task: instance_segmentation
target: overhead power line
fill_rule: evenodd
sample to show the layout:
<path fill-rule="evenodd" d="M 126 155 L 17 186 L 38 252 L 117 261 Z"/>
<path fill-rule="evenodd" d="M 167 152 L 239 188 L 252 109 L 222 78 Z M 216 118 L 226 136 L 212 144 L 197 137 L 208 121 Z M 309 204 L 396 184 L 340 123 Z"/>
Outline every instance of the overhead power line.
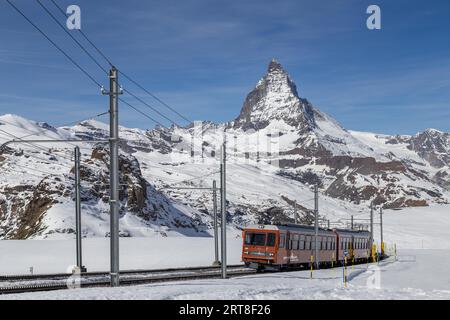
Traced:
<path fill-rule="evenodd" d="M 65 26 L 56 18 L 40 0 L 36 0 L 44 11 L 57 23 L 59 27 L 63 29 L 66 34 L 82 49 L 87 55 L 104 73 L 108 74 L 108 72 L 90 53 L 70 32 L 66 30 Z M 146 106 L 148 108 L 155 112 L 162 117 L 167 120 L 171 123 L 178 125 L 175 121 L 164 114 L 133 93 L 129 89 L 124 89 L 124 91 Z M 105 59 L 112 67 L 112 63 L 110 61 L 98 48 L 83 32 L 82 34 L 85 38 Z M 126 104 L 131 107 L 136 111 L 148 118 L 154 122 L 162 125 L 160 122 L 156 121 L 149 115 L 137 109 L 137 107 L 133 106 L 129 103 Z M 56 4 L 53 0 L 52 2 L 65 17 L 66 15 L 60 6 Z M 128 79 L 130 79 L 130 76 L 124 76 Z M 131 79 L 135 84 L 135 81 Z"/>
<path fill-rule="evenodd" d="M 97 46 L 93 43 L 81 29 L 77 29 L 80 33 L 85 39 L 87 41 L 93 46 L 96 50 L 108 63 L 111 67 L 113 66 L 112 62 L 106 56 Z M 53 0 L 51 0 L 51 1 L 58 10 L 66 17 L 67 17 L 66 12 Z"/>
<path fill-rule="evenodd" d="M 10 0 L 6 0 L 7 3 L 15 10 L 25 19 L 40 33 L 57 49 L 68 59 L 94 83 L 100 88 L 102 88 L 102 85 L 91 75 L 82 67 L 69 55 L 59 46 L 41 29 L 34 23 L 17 7 L 13 4 L 12 4 Z"/>
<path fill-rule="evenodd" d="M 28 145 L 34 148 L 36 148 L 42 150 L 46 152 L 49 150 L 44 147 L 36 144 L 30 143 L 25 143 Z M 2 132 L 11 137 L 15 139 L 22 140 L 21 138 L 17 136 L 5 131 L 1 129 L 0 128 L 0 132 Z"/>
<path fill-rule="evenodd" d="M 71 168 L 65 165 L 60 163 L 50 162 L 49 163 L 49 159 L 45 159 L 32 154 L 26 153 L 26 157 L 28 157 L 39 160 L 43 163 L 49 165 L 54 165 L 62 167 L 70 170 Z M 5 138 L 5 135 L 0 132 L 0 136 L 2 136 L 2 134 Z"/>
<path fill-rule="evenodd" d="M 174 113 L 184 120 L 189 123 L 193 122 L 190 119 L 179 112 L 153 93 L 147 89 L 137 81 L 132 78 L 132 77 L 125 73 L 119 68 L 120 74 L 124 76 L 128 80 L 153 98 L 166 108 Z M 78 29 L 79 32 L 83 37 L 111 67 L 113 64 L 111 61 L 97 45 L 80 29 Z M 50 0 L 54 5 L 64 17 L 68 17 L 67 16 L 63 9 L 57 4 L 55 0 Z M 156 112 L 171 122 L 178 125 L 176 122 L 161 114 L 152 107 L 147 105 L 149 107 Z M 82 47 L 82 46 L 66 29 L 65 31 Z M 84 48 L 83 50 L 90 56 L 91 56 Z M 130 91 L 123 90 L 130 94 Z M 62 24 L 58 22 L 58 24 Z M 91 59 L 95 60 L 94 58 Z M 146 104 L 145 102 L 142 103 Z"/>
<path fill-rule="evenodd" d="M 147 114 L 125 100 L 119 97 L 118 100 L 122 102 L 126 105 L 128 106 L 134 110 L 152 121 L 157 124 L 163 127 L 165 127 L 165 125 L 164 125 Z"/>
<path fill-rule="evenodd" d="M 47 176 L 35 174 L 27 171 L 20 171 L 8 168 L 9 171 L 12 172 L 18 173 L 24 175 L 22 176 L 27 176 L 29 175 L 37 177 L 42 179 L 46 177 Z M 23 174 L 26 173 L 25 175 Z"/>
<path fill-rule="evenodd" d="M 58 20 L 43 4 L 40 0 L 36 0 L 38 3 L 43 9 L 60 27 L 75 43 L 88 55 L 90 59 L 94 61 L 94 62 L 104 73 L 108 74 L 108 71 L 95 59 L 79 41 L 72 35 L 62 23 L 58 21 Z"/>
<path fill-rule="evenodd" d="M 20 140 L 33 135 L 42 136 L 52 138 L 42 132 L 38 131 L 34 131 L 27 128 L 24 128 L 15 124 L 11 123 L 11 122 L 0 119 L 0 122 L 3 122 L 12 126 L 19 128 L 28 132 L 30 132 L 30 134 L 23 136 L 20 137 Z M 72 126 L 82 122 L 94 119 L 100 117 L 104 115 L 109 114 L 109 111 L 108 111 L 93 116 L 88 118 L 80 119 L 82 120 L 73 121 L 69 122 L 59 126 L 59 127 L 63 127 Z M 46 130 L 45 128 L 42 129 Z"/>
<path fill-rule="evenodd" d="M 174 124 L 178 126 L 179 126 L 176 121 L 173 120 L 162 113 L 139 97 L 133 93 L 126 89 L 123 89 L 123 91 L 127 93 L 143 104 L 148 108 L 152 110 L 158 114 L 165 119 Z"/>
<path fill-rule="evenodd" d="M 10 133 L 5 133 L 12 137 L 20 140 L 33 135 L 46 137 L 51 138 L 53 138 L 40 131 L 34 131 L 27 128 L 22 127 L 8 121 L 1 119 L 0 118 L 0 122 L 2 122 L 7 124 L 18 128 L 25 131 L 29 132 L 30 134 L 20 137 L 17 136 Z M 102 116 L 106 114 L 109 114 L 109 111 L 101 113 L 88 118 L 86 118 L 68 123 L 62 125 L 62 127 L 74 125 L 81 122 L 94 119 Z M 49 151 L 48 150 L 41 146 L 36 144 L 30 143 L 26 143 L 30 145 L 38 148 L 45 151 Z M 54 155 L 57 156 L 62 157 L 66 159 L 70 159 L 69 158 L 61 156 L 62 155 Z M 72 143 L 68 143 L 74 146 L 76 146 L 76 145 Z M 4 132 L 6 131 L 1 130 Z"/>
<path fill-rule="evenodd" d="M 55 176 L 57 175 L 52 172 L 49 172 L 38 169 L 25 166 L 20 165 L 16 163 L 12 163 L 13 166 L 19 167 L 23 169 L 35 171 L 37 172 L 46 174 L 51 176 Z"/>
<path fill-rule="evenodd" d="M 133 83 L 141 89 L 148 94 L 167 108 L 189 123 L 193 122 L 170 106 L 155 95 L 149 91 L 122 71 L 120 69 L 121 74 L 127 79 L 131 82 Z"/>
<path fill-rule="evenodd" d="M 189 182 L 196 180 L 205 178 L 215 174 L 220 173 L 220 171 L 214 171 L 212 172 L 201 176 L 197 176 L 190 178 L 177 182 L 173 183 L 176 185 L 177 184 Z"/>

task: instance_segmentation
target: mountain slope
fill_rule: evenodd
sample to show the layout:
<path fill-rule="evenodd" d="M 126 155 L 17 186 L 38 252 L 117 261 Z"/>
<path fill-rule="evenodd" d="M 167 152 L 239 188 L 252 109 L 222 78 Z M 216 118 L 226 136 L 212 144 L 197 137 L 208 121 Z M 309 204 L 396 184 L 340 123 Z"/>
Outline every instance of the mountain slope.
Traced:
<path fill-rule="evenodd" d="M 338 220 L 365 212 L 371 201 L 386 208 L 425 206 L 434 203 L 448 203 L 450 197 L 449 134 L 430 129 L 414 136 L 392 136 L 346 130 L 335 120 L 312 105 L 307 99 L 300 97 L 295 83 L 277 61 L 272 60 L 266 73 L 246 98 L 238 118 L 227 123 L 195 122 L 186 127 L 158 128 L 147 130 L 120 127 L 121 180 L 124 188 L 121 192 L 121 217 L 120 228 L 122 236 L 148 236 L 153 234 L 206 236 L 211 233 L 212 197 L 210 190 L 182 189 L 177 187 L 211 187 L 213 179 L 219 181 L 219 149 L 223 141 L 227 142 L 227 182 L 228 220 L 232 231 L 249 223 L 270 223 L 280 221 L 294 221 L 294 206 L 305 224 L 311 222 L 312 188 L 317 183 L 320 193 L 320 215 L 326 219 Z M 49 145 L 12 145 L 0 152 L 0 238 L 54 238 L 72 236 L 74 226 L 72 146 L 61 143 Z M 87 236 L 108 236 L 108 152 L 104 145 L 83 143 L 83 234 Z M 39 123 L 11 115 L 0 116 L 0 143 L 16 137 L 63 139 L 103 139 L 109 136 L 109 125 L 96 121 L 85 121 L 71 127 L 55 128 L 45 123 Z"/>

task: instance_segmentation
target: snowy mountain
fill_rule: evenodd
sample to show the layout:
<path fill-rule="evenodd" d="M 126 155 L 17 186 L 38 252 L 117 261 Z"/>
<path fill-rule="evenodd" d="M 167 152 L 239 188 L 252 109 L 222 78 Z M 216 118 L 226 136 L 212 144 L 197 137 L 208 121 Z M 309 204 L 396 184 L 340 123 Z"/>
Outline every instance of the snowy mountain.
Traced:
<path fill-rule="evenodd" d="M 148 236 L 154 234 L 208 236 L 211 232 L 212 198 L 210 190 L 178 189 L 173 187 L 211 186 L 213 178 L 218 181 L 219 146 L 225 141 L 227 146 L 227 185 L 228 217 L 232 231 L 248 223 L 287 221 L 293 221 L 295 206 L 306 224 L 311 221 L 312 186 L 318 183 L 320 192 L 320 213 L 323 218 L 335 220 L 366 211 L 370 201 L 388 208 L 412 206 L 426 206 L 432 203 L 448 203 L 450 198 L 450 134 L 431 129 L 413 136 L 392 136 L 346 130 L 336 121 L 313 106 L 308 100 L 300 97 L 295 83 L 277 61 L 272 60 L 266 73 L 246 98 L 239 116 L 228 123 L 195 122 L 185 127 L 156 128 L 151 130 L 120 128 L 121 201 L 122 205 L 120 230 L 123 236 Z M 63 144 L 37 145 L 10 145 L 0 152 L 0 238 L 49 238 L 66 237 L 74 232 L 72 145 Z M 83 232 L 85 236 L 108 236 L 108 153 L 103 144 L 82 143 Z M 86 121 L 71 127 L 55 128 L 48 124 L 36 122 L 12 115 L 0 116 L 0 143 L 19 137 L 35 138 L 96 140 L 109 137 L 108 125 L 97 121 Z"/>

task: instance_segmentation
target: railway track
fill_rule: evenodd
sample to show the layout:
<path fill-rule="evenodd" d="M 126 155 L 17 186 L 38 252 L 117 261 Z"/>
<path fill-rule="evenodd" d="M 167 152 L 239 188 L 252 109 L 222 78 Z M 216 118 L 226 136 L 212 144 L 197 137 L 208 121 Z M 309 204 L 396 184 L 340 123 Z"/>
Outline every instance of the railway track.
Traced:
<path fill-rule="evenodd" d="M 0 294 L 8 294 L 32 292 L 45 291 L 60 290 L 72 288 L 106 287 L 110 287 L 109 272 L 87 272 L 79 275 L 67 274 L 52 274 L 0 276 Z M 203 279 L 216 279 L 221 277 L 221 271 L 220 267 L 214 266 L 205 266 L 203 267 L 169 268 L 163 269 L 137 270 L 122 270 L 120 276 L 120 282 L 122 286 L 145 284 L 160 282 L 181 281 Z M 243 265 L 230 265 L 226 268 L 228 277 L 233 277 L 256 274 L 256 270 L 247 268 Z M 293 269 L 292 271 L 297 271 L 300 269 Z M 75 280 L 75 282 L 69 282 L 69 280 Z M 365 263 L 357 263 L 356 265 Z"/>
<path fill-rule="evenodd" d="M 75 276 L 71 274 L 24 275 L 4 276 L 0 276 L 0 294 L 7 294 L 31 292 L 59 290 L 77 287 L 85 288 L 92 287 L 106 287 L 110 285 L 109 277 L 109 273 L 105 272 L 91 272 Z M 190 267 L 188 268 L 176 268 L 145 270 L 130 270 L 122 271 L 120 279 L 121 285 L 134 285 L 161 282 L 221 278 L 221 272 L 220 267 Z M 227 273 L 229 277 L 255 274 L 255 270 L 248 269 L 241 265 L 233 265 L 228 267 Z"/>

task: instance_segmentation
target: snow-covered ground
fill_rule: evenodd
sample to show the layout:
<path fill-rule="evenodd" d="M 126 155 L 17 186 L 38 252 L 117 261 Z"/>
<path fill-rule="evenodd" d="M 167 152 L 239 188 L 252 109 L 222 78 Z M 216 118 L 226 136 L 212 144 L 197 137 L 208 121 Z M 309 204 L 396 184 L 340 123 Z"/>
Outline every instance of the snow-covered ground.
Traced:
<path fill-rule="evenodd" d="M 342 268 L 315 271 L 311 280 L 309 271 L 269 274 L 261 274 L 224 280 L 204 280 L 143 285 L 135 287 L 79 289 L 33 294 L 9 295 L 0 297 L 2 299 L 183 299 L 362 299 L 450 299 L 450 232 L 450 205 L 435 206 L 426 208 L 408 208 L 401 210 L 386 210 L 384 216 L 384 237 L 388 244 L 397 243 L 398 260 L 392 259 L 368 266 L 360 265 L 348 269 L 349 281 L 347 288 L 342 283 Z M 213 239 L 205 237 L 155 237 L 144 238 L 121 238 L 121 269 L 134 269 L 209 265 L 213 259 Z M 27 240 L 23 241 L 0 241 L 0 274 L 27 273 L 30 266 L 34 266 L 36 273 L 63 272 L 74 263 L 74 242 L 65 240 L 56 241 L 46 240 Z M 84 261 L 89 270 L 108 270 L 109 243 L 107 238 L 91 238 L 84 241 Z M 240 263 L 241 239 L 237 233 L 231 234 L 228 240 L 229 264 Z M 379 232 L 375 230 L 376 241 Z"/>
<path fill-rule="evenodd" d="M 344 285 L 342 275 L 342 268 L 314 271 L 312 280 L 309 271 L 304 271 L 255 275 L 221 280 L 204 280 L 164 283 L 129 287 L 109 288 L 78 289 L 40 293 L 0 296 L 0 299 L 194 299 L 198 300 L 213 299 L 450 299 L 450 275 L 447 270 L 450 263 L 450 250 L 408 250 L 401 251 L 397 262 L 392 258 L 378 264 L 366 265 L 358 265 L 353 268 L 348 267 L 348 285 Z"/>
<path fill-rule="evenodd" d="M 214 260 L 214 245 L 213 238 L 207 237 L 169 237 L 155 236 L 142 238 L 120 238 L 120 266 L 121 270 L 142 269 L 151 269 L 196 266 L 210 266 Z M 23 274 L 29 274 L 32 266 L 34 274 L 59 273 L 70 272 L 75 263 L 75 240 L 1 240 L 0 245 L 0 275 Z M 109 271 L 109 242 L 109 238 L 88 238 L 83 240 L 83 264 L 91 271 Z M 240 254 L 242 241 L 240 236 L 231 230 L 227 242 L 228 264 L 241 264 Z"/>

